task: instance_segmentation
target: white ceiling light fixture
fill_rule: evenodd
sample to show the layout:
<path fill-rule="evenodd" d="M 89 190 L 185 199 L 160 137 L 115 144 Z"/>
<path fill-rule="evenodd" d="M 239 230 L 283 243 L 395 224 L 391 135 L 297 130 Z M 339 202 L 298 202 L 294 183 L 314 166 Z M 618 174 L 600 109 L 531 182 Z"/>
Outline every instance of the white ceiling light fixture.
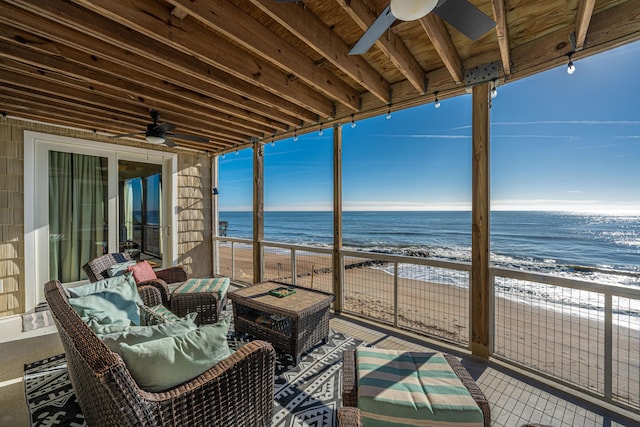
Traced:
<path fill-rule="evenodd" d="M 160 136 L 148 135 L 146 135 L 146 141 L 153 144 L 161 144 L 165 143 L 165 138 Z"/>
<path fill-rule="evenodd" d="M 423 17 L 432 11 L 436 6 L 439 0 L 391 0 L 390 5 L 393 16 L 398 19 L 405 21 L 412 21 Z"/>

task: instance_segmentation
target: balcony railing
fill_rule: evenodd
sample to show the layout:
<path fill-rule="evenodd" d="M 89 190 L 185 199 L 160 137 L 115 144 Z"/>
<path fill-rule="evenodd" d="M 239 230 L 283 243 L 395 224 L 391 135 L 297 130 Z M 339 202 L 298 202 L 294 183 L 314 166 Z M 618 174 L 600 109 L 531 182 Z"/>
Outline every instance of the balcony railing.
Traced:
<path fill-rule="evenodd" d="M 493 356 L 598 397 L 606 401 L 634 411 L 640 410 L 640 290 L 622 286 L 609 285 L 501 268 L 491 268 L 491 276 L 494 292 L 492 297 Z M 343 311 L 427 336 L 443 340 L 467 349 L 470 342 L 470 264 L 378 253 L 342 250 L 341 257 L 344 302 Z M 261 242 L 263 280 L 274 280 L 333 293 L 332 248 Z M 219 273 L 246 282 L 252 282 L 252 245 L 250 240 L 219 237 Z"/>
<path fill-rule="evenodd" d="M 249 239 L 245 239 L 228 237 L 217 237 L 213 240 L 215 245 L 214 252 L 214 267 L 216 274 L 230 278 L 235 281 L 249 283 L 253 283 L 253 241 Z"/>
<path fill-rule="evenodd" d="M 640 290 L 627 287 L 601 284 L 534 273 L 495 268 L 490 271 L 494 286 L 494 355 L 579 388 L 612 403 L 640 410 Z"/>

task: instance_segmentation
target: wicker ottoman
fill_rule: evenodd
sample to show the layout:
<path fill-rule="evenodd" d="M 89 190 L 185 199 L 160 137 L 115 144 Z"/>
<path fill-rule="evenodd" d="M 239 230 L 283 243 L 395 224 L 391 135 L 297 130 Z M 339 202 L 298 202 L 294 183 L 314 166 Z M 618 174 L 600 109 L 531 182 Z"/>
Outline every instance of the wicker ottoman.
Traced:
<path fill-rule="evenodd" d="M 181 317 L 189 313 L 197 312 L 196 325 L 217 323 L 221 312 L 226 302 L 226 297 L 230 279 L 225 277 L 218 277 L 216 278 L 190 279 L 184 282 L 172 292 L 170 303 L 172 312 Z"/>

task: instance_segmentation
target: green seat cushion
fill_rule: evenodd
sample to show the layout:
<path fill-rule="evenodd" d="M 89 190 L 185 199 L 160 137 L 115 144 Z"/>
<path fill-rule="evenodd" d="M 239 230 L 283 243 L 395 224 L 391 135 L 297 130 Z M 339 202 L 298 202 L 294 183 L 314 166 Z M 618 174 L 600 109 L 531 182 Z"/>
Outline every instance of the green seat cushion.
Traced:
<path fill-rule="evenodd" d="M 229 326 L 229 318 L 227 317 L 214 324 L 202 326 L 186 333 L 131 345 L 124 343 L 119 344 L 121 355 L 131 374 L 140 388 L 147 391 L 156 392 L 167 390 L 195 378 L 231 355 L 226 338 Z"/>
<path fill-rule="evenodd" d="M 103 324 L 111 324 L 127 326 L 131 324 L 140 325 L 140 311 L 138 306 L 143 303 L 138 293 L 136 284 L 131 275 L 124 275 L 122 281 L 115 285 L 108 287 L 101 291 L 82 296 L 69 298 L 68 301 L 71 306 L 85 322 L 93 321 Z"/>
<path fill-rule="evenodd" d="M 105 291 L 123 283 L 128 280 L 131 275 L 132 274 L 128 274 L 129 278 L 127 275 L 122 275 L 118 277 L 112 277 L 94 282 L 74 287 L 67 288 L 68 293 L 72 297 L 80 297 L 89 295 Z"/>
<path fill-rule="evenodd" d="M 140 307 L 141 321 L 141 325 L 154 325 L 169 322 L 174 322 L 180 320 L 181 318 L 173 313 L 163 305 L 160 304 L 155 306 L 149 307 L 144 305 Z M 194 318 L 198 313 L 193 313 Z"/>
<path fill-rule="evenodd" d="M 230 279 L 226 277 L 219 277 L 215 278 L 189 279 L 173 291 L 172 295 L 175 295 L 183 293 L 216 293 L 219 301 L 223 300 L 226 296 L 230 281 Z"/>
<path fill-rule="evenodd" d="M 124 343 L 129 345 L 133 345 L 157 339 L 179 335 L 181 335 L 197 328 L 194 322 L 195 314 L 190 314 L 184 318 L 170 323 L 163 323 L 151 326 L 131 326 L 119 331 L 98 335 L 113 352 L 120 353 L 120 349 L 119 344 Z"/>
<path fill-rule="evenodd" d="M 469 392 L 441 353 L 406 352 L 368 348 L 357 348 L 356 355 L 358 394 L 358 407 L 361 411 L 363 427 L 386 427 L 390 425 L 407 426 L 483 426 L 483 414 Z"/>

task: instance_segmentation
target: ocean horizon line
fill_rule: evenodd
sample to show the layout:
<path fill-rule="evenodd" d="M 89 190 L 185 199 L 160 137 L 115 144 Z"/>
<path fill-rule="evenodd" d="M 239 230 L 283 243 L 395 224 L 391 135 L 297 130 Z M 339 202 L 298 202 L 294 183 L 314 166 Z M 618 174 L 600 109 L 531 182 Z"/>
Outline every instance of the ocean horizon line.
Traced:
<path fill-rule="evenodd" d="M 527 212 L 563 214 L 582 215 L 600 215 L 623 216 L 640 216 L 640 210 L 633 209 L 627 210 L 583 210 L 561 209 L 491 209 L 490 212 L 506 212 L 510 213 L 519 212 Z M 472 209 L 343 209 L 342 212 L 369 213 L 403 213 L 454 212 L 459 212 L 472 213 Z M 333 210 L 321 209 L 265 209 L 264 212 L 285 213 L 333 213 Z M 219 213 L 229 213 L 254 212 L 251 209 L 220 209 Z"/>

